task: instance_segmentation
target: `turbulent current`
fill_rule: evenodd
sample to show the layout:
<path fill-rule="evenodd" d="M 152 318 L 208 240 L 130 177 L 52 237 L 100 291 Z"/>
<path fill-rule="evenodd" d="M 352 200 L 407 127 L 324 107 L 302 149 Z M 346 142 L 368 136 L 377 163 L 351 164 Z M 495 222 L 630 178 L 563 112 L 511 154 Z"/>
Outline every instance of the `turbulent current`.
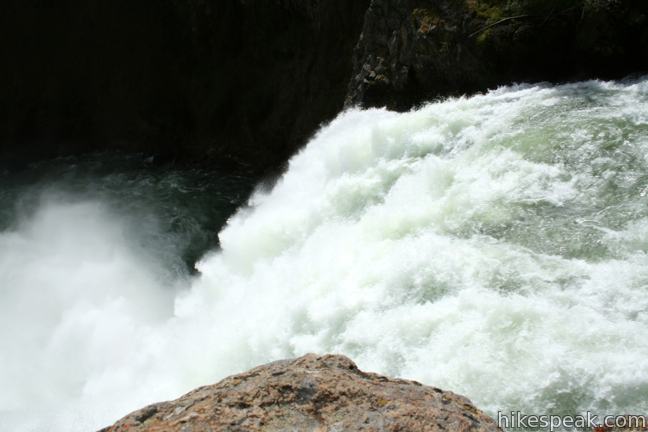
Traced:
<path fill-rule="evenodd" d="M 66 192 L 55 184 L 40 188 L 36 198 L 8 211 L 0 238 L 0 431 L 84 431 L 96 429 L 145 404 L 166 399 L 263 362 L 317 351 L 348 354 L 364 369 L 417 380 L 466 395 L 489 413 L 517 410 L 530 414 L 634 414 L 648 411 L 648 79 L 621 83 L 588 82 L 561 86 L 538 85 L 503 88 L 484 95 L 445 100 L 402 114 L 381 110 L 349 110 L 327 125 L 291 160 L 288 169 L 272 188 L 258 189 L 217 235 L 220 246 L 199 259 L 195 275 L 183 269 L 188 242 L 202 241 L 204 232 L 176 226 L 190 222 L 222 202 L 192 207 L 167 191 L 192 184 L 189 179 L 121 179 L 118 191 L 106 192 L 106 179 Z M 24 197 L 23 186 L 2 185 L 4 193 Z M 202 200 L 222 186 L 217 185 L 200 195 Z"/>

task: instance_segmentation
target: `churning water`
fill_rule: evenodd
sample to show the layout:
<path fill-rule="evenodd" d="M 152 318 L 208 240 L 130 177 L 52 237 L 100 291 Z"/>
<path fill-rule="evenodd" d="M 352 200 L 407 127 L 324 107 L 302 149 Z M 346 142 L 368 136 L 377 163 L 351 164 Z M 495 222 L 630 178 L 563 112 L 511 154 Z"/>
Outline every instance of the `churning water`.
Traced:
<path fill-rule="evenodd" d="M 13 211 L 13 220 L 0 235 L 0 430 L 23 431 L 37 430 L 84 431 L 102 426 L 147 403 L 177 396 L 183 392 L 266 361 L 311 352 L 339 352 L 351 356 L 361 368 L 418 380 L 464 394 L 489 412 L 520 410 L 530 414 L 573 414 L 590 410 L 601 414 L 646 413 L 648 407 L 648 79 L 626 83 L 589 82 L 563 86 L 518 86 L 469 98 L 449 99 L 402 115 L 384 110 L 348 111 L 320 131 L 290 163 L 288 170 L 271 191 L 258 191 L 219 234 L 220 247 L 198 261 L 199 275 L 190 276 L 179 264 L 195 229 L 173 229 L 174 224 L 190 223 L 211 206 L 192 207 L 167 194 L 182 178 L 150 188 L 148 177 L 120 186 L 120 193 L 60 194 L 54 185 L 25 211 Z M 178 220 L 170 224 L 164 210 L 183 206 Z M 135 212 L 126 200 L 154 210 Z"/>

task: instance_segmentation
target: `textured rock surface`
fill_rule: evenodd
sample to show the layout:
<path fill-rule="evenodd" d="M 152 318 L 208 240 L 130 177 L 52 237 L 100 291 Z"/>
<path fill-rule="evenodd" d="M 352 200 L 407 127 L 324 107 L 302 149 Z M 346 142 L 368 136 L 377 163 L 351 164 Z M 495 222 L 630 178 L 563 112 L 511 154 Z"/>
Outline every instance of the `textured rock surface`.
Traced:
<path fill-rule="evenodd" d="M 213 431 L 311 431 L 315 432 L 336 431 L 418 431 L 499 431 L 494 421 L 476 408 L 464 397 L 411 381 L 390 379 L 379 375 L 360 371 L 352 361 L 342 356 L 318 356 L 310 354 L 297 359 L 275 362 L 226 379 L 217 384 L 197 389 L 175 401 L 152 405 L 131 414 L 101 432 L 144 431 L 153 432 L 190 431 L 194 432 Z"/>
<path fill-rule="evenodd" d="M 620 78 L 627 74 L 648 70 L 648 1 L 634 0 L 372 0 L 364 22 L 363 32 L 355 52 L 353 77 L 349 87 L 347 104 L 387 106 L 396 109 L 408 109 L 416 104 L 439 96 L 475 92 L 513 82 L 528 81 L 562 81 L 593 78 Z"/>

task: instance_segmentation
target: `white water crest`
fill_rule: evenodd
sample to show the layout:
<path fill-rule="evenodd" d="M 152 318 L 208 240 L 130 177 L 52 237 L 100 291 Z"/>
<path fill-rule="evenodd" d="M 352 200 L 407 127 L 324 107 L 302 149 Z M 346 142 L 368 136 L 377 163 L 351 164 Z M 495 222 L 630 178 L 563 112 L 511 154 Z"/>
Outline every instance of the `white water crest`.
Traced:
<path fill-rule="evenodd" d="M 259 190 L 219 235 L 221 248 L 205 256 L 197 266 L 200 274 L 192 279 L 170 273 L 158 255 L 137 246 L 138 231 L 125 218 L 98 203 L 44 201 L 37 211 L 0 236 L 0 431 L 85 431 L 104 426 L 147 403 L 175 397 L 188 390 L 267 361 L 314 352 L 348 354 L 364 369 L 416 380 L 464 394 L 488 412 L 520 410 L 530 414 L 577 414 L 589 410 L 603 415 L 648 412 L 648 100 L 648 79 L 623 83 L 587 82 L 561 86 L 531 85 L 502 88 L 487 94 L 433 103 L 406 114 L 379 110 L 349 110 L 325 127 L 290 162 L 288 170 L 271 190 Z"/>

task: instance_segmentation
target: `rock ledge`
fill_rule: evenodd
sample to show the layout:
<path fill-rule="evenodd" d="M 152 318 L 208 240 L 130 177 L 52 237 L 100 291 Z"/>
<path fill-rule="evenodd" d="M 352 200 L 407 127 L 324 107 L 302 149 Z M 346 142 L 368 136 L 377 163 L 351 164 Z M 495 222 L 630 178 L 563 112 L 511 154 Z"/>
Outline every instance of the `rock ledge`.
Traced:
<path fill-rule="evenodd" d="M 392 379 L 376 374 L 363 372 L 347 357 L 336 355 L 319 356 L 310 354 L 296 359 L 280 361 L 261 366 L 239 375 L 229 377 L 214 385 L 199 388 L 174 401 L 154 404 L 132 413 L 101 432 L 144 431 L 150 432 L 171 431 L 191 432 L 224 431 L 312 431 L 316 432 L 335 431 L 454 431 L 500 431 L 495 422 L 475 407 L 465 397 L 412 381 Z"/>

